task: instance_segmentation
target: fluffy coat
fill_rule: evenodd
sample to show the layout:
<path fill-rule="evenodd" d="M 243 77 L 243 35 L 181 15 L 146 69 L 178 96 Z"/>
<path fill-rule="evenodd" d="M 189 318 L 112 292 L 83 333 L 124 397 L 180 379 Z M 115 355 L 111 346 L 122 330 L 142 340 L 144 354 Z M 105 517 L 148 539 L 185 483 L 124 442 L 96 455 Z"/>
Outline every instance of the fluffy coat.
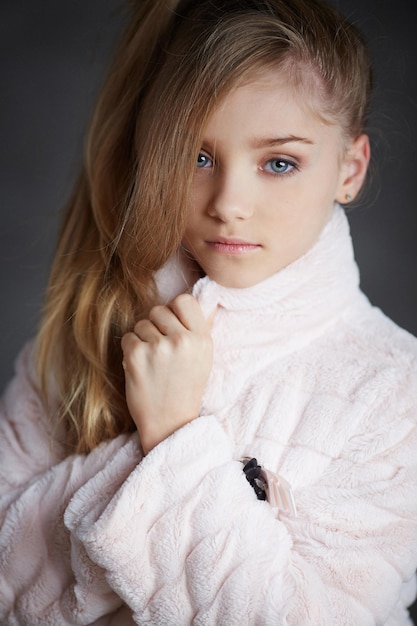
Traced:
<path fill-rule="evenodd" d="M 219 305 L 213 324 L 214 366 L 202 401 L 201 416 L 172 435 L 143 458 L 137 435 L 123 435 L 96 448 L 88 455 L 66 456 L 53 434 L 53 419 L 44 412 L 32 371 L 30 347 L 19 357 L 16 376 L 7 389 L 1 404 L 0 433 L 0 622 L 6 626 L 67 625 L 256 626 L 404 626 L 410 623 L 406 608 L 415 598 L 417 555 L 417 341 L 372 307 L 361 292 L 346 217 L 338 206 L 316 245 L 306 255 L 266 281 L 247 289 L 225 289 L 205 276 L 192 290 L 207 314 Z M 290 482 L 299 514 L 295 517 L 258 500 L 242 471 L 241 457 L 255 456 L 261 464 Z"/>

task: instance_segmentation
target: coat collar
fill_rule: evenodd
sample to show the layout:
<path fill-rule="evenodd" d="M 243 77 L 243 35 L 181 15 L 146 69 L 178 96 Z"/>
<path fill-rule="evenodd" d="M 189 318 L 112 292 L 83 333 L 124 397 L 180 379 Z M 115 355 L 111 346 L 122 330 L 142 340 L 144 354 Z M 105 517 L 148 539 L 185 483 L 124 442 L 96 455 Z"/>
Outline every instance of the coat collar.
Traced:
<path fill-rule="evenodd" d="M 343 310 L 353 295 L 357 293 L 359 284 L 359 273 L 355 263 L 348 221 L 344 211 L 339 205 L 335 205 L 332 217 L 323 230 L 316 244 L 304 255 L 274 275 L 251 287 L 240 289 L 227 288 L 218 284 L 207 276 L 198 280 L 194 266 L 180 250 L 157 274 L 156 278 L 161 302 L 167 302 L 180 293 L 192 290 L 207 317 L 216 306 L 227 311 L 242 312 L 271 309 L 275 318 L 290 316 L 294 322 L 322 316 L 327 317 L 334 315 L 337 310 Z"/>
<path fill-rule="evenodd" d="M 195 283 L 192 292 L 201 305 L 206 317 L 217 307 L 211 331 L 214 344 L 214 362 L 202 404 L 203 413 L 215 412 L 226 406 L 233 406 L 240 389 L 246 385 L 246 378 L 266 369 L 276 361 L 304 348 L 337 322 L 360 296 L 359 285 L 359 274 L 354 258 L 348 222 L 343 209 L 336 205 L 332 217 L 324 229 L 315 245 L 303 256 L 273 276 L 249 288 L 241 289 L 224 288 L 206 276 Z M 186 290 L 191 273 L 187 273 L 186 263 L 179 266 L 178 259 L 170 262 L 169 273 L 177 267 L 177 276 L 167 280 L 169 274 L 165 274 L 165 286 L 171 286 L 171 298 L 173 286 L 180 287 L 180 292 Z"/>
<path fill-rule="evenodd" d="M 217 305 L 229 311 L 248 311 L 273 307 L 275 315 L 288 314 L 303 318 L 309 317 L 315 308 L 326 309 L 342 308 L 345 304 L 358 289 L 359 281 L 359 273 L 354 260 L 353 250 L 347 218 L 342 208 L 337 205 L 330 220 L 323 230 L 316 244 L 304 255 L 274 275 L 251 287 L 240 289 L 226 288 L 216 283 L 206 276 L 198 281 L 194 286 L 192 293 L 199 301 L 207 316 Z"/>

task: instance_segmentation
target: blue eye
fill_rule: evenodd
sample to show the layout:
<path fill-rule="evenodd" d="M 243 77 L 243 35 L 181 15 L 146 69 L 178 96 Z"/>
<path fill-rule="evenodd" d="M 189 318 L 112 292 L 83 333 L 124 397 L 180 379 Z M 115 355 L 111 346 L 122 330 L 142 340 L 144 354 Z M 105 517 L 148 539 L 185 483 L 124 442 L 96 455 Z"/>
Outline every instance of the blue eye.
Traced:
<path fill-rule="evenodd" d="M 277 158 L 278 159 L 272 159 L 267 162 L 264 168 L 267 171 L 276 174 L 285 174 L 290 172 L 295 166 L 294 164 L 286 160 Z"/>
<path fill-rule="evenodd" d="M 197 159 L 197 165 L 196 163 L 197 168 L 203 168 L 212 167 L 213 163 L 211 159 L 206 155 L 203 153 L 199 153 Z"/>

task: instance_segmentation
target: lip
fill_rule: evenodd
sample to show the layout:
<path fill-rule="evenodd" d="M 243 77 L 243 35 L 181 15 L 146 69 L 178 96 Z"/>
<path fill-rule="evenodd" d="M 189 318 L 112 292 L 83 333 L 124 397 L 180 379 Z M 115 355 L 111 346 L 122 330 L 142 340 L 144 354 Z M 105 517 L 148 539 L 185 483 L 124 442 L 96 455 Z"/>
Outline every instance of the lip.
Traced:
<path fill-rule="evenodd" d="M 253 243 L 240 238 L 230 237 L 217 237 L 214 239 L 205 241 L 209 247 L 220 253 L 231 255 L 239 255 L 246 254 L 260 248 L 260 244 Z"/>
<path fill-rule="evenodd" d="M 235 237 L 221 237 L 219 236 L 214 239 L 207 241 L 207 243 L 211 244 L 220 243 L 218 244 L 233 245 L 253 245 L 251 246 L 258 245 L 251 242 Z"/>

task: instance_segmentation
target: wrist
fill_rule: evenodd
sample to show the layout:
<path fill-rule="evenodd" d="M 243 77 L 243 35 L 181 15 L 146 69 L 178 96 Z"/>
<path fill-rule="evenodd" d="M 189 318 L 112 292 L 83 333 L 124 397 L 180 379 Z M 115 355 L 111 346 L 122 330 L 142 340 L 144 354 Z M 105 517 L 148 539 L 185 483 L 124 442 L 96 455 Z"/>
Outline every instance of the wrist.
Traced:
<path fill-rule="evenodd" d="M 144 455 L 148 454 L 150 451 L 160 443 L 168 438 L 181 428 L 195 419 L 196 416 L 188 419 L 184 419 L 180 422 L 177 421 L 166 424 L 156 426 L 154 422 L 145 426 L 138 427 L 139 437 Z"/>

